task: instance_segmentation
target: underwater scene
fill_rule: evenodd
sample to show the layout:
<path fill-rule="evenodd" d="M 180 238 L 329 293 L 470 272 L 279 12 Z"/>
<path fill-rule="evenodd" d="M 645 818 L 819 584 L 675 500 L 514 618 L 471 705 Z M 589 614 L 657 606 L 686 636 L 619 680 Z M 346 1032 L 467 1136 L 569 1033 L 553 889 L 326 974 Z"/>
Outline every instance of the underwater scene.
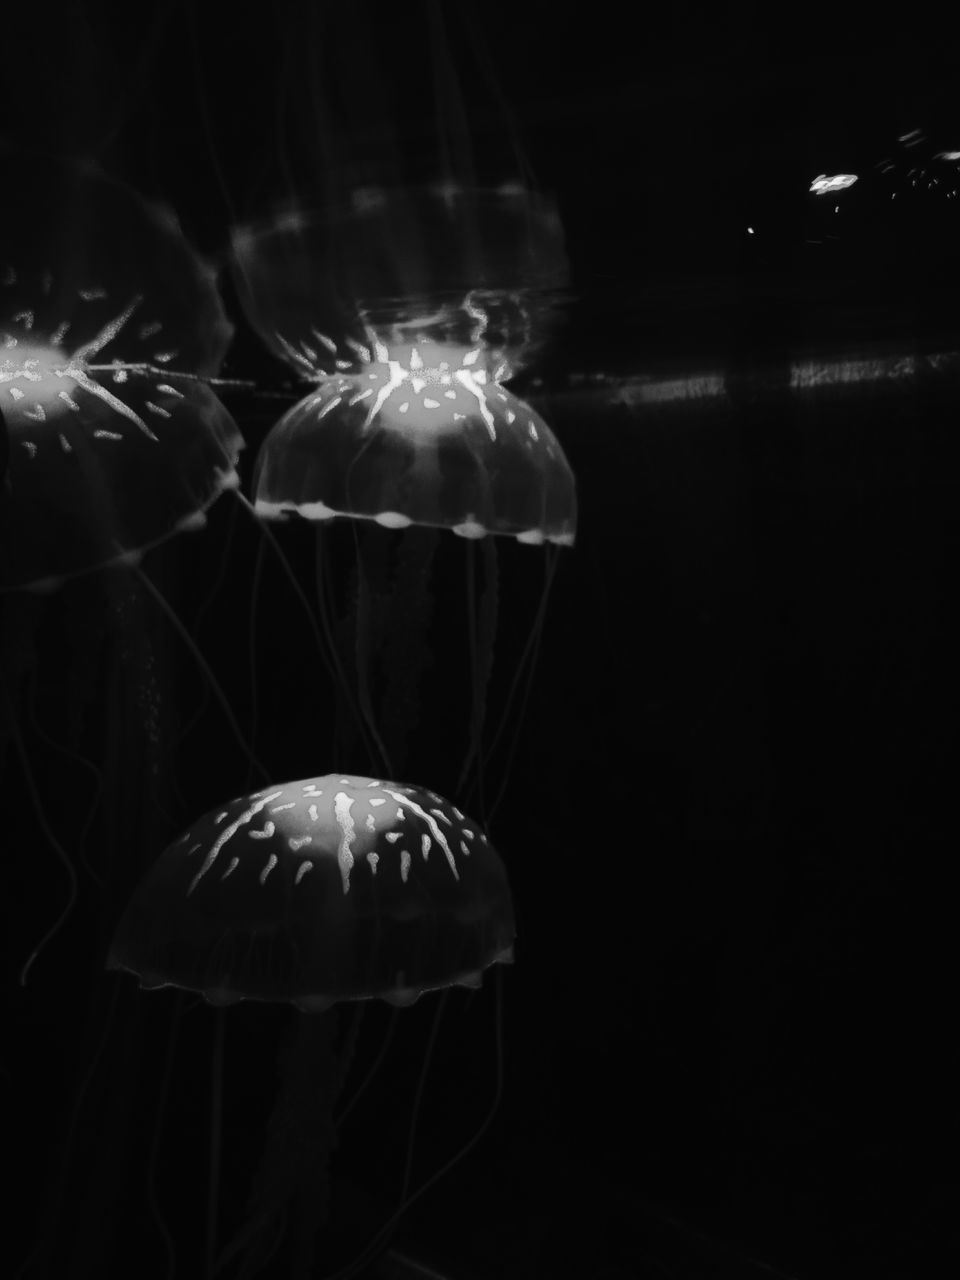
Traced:
<path fill-rule="evenodd" d="M 950 1274 L 960 1263 L 954 872 L 960 490 L 960 181 L 959 46 L 918 14 L 889 29 L 809 8 L 790 34 L 764 6 L 667 6 L 630 33 L 609 3 L 563 17 L 556 6 L 348 5 L 279 0 L 267 10 L 175 0 L 77 0 L 48 20 L 26 8 L 6 16 L 0 123 L 0 731 L 3 1147 L 9 1162 L 1 1254 L 5 1276 L 208 1280 L 567 1280 L 732 1276 L 822 1280 Z"/>

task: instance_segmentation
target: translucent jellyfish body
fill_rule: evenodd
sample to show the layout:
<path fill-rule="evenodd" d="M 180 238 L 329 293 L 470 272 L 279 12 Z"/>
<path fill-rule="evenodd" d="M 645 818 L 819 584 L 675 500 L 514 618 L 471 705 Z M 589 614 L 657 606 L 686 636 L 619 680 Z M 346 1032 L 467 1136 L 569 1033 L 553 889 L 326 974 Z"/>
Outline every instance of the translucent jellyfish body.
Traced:
<path fill-rule="evenodd" d="M 237 485 L 236 461 L 243 442 L 232 418 L 203 379 L 217 373 L 231 335 L 210 270 L 190 250 L 172 214 L 147 204 L 126 186 L 91 168 L 0 148 L 7 197 L 0 208 L 0 406 L 6 426 L 8 465 L 0 497 L 0 589 L 51 587 L 64 578 L 116 562 L 135 561 L 145 549 L 203 520 L 203 512 L 223 490 Z"/>
<path fill-rule="evenodd" d="M 370 326 L 386 341 L 425 340 L 470 347 L 480 340 L 509 374 L 525 366 L 547 336 L 569 279 L 562 222 L 553 199 L 512 182 L 496 189 L 470 188 L 448 180 L 421 186 L 361 187 L 346 201 L 330 209 L 295 209 L 233 233 L 235 278 L 241 304 L 258 333 L 279 358 L 292 362 L 302 376 L 315 376 L 329 358 L 330 341 L 343 348 L 352 340 L 365 343 Z"/>
<path fill-rule="evenodd" d="M 340 1001 L 379 998 L 401 1005 L 412 1003 L 422 992 L 456 985 L 479 986 L 482 972 L 493 963 L 510 962 L 515 932 L 511 896 L 504 866 L 480 828 L 441 796 L 425 789 L 370 778 L 333 774 L 267 788 L 208 812 L 166 850 L 137 890 L 116 932 L 108 965 L 135 973 L 144 987 L 172 985 L 202 993 L 213 1004 L 228 1004 L 243 999 L 293 1003 L 305 1012 L 321 1011 Z"/>
<path fill-rule="evenodd" d="M 376 341 L 372 360 L 322 380 L 317 390 L 284 416 L 263 445 L 257 466 L 256 509 L 268 518 L 296 514 L 316 521 L 340 515 L 371 519 L 390 529 L 413 525 L 445 527 L 469 539 L 491 533 L 513 535 L 523 542 L 573 544 L 576 508 L 573 475 L 556 437 L 538 413 L 497 382 L 480 349 L 426 344 L 387 347 Z"/>
<path fill-rule="evenodd" d="M 562 228 L 553 203 L 516 186 L 477 191 L 449 183 L 419 188 L 368 188 L 355 192 L 348 205 L 326 212 L 296 213 L 234 235 L 237 288 L 247 316 L 269 347 L 316 388 L 271 431 L 258 457 L 255 502 L 262 515 L 324 519 L 339 515 L 370 519 L 392 529 L 413 525 L 443 527 L 470 538 L 498 532 L 529 542 L 573 543 L 576 523 L 575 483 L 561 446 L 541 416 L 502 385 L 530 360 L 549 332 L 566 275 Z"/>

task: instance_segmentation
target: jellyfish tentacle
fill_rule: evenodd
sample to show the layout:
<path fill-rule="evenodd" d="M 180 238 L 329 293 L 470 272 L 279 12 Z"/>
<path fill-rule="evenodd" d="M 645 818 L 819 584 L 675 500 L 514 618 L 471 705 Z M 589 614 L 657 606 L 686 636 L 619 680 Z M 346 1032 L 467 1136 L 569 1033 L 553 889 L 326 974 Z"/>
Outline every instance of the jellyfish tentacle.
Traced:
<path fill-rule="evenodd" d="M 367 1009 L 368 1002 L 359 1002 L 336 1058 L 335 1068 L 337 1079 L 330 1101 L 330 1115 L 333 1127 L 330 1137 L 332 1153 L 337 1144 L 342 1127 L 365 1093 L 370 1083 L 377 1073 L 394 1039 L 401 1012 L 399 1005 L 392 1007 L 387 1031 L 382 1038 L 377 1055 L 363 1079 L 342 1109 L 337 1111 L 337 1101 L 341 1097 L 355 1049 L 360 1027 Z M 251 1247 L 255 1238 L 266 1230 L 272 1220 L 269 1212 L 263 1207 L 222 1251 L 212 1274 L 219 1275 L 232 1260 L 243 1252 L 245 1264 L 243 1274 L 254 1274 L 260 1266 L 266 1265 L 266 1260 L 257 1261 Z M 300 1081 L 306 1088 L 325 1090 L 324 1080 L 312 1068 Z M 296 1091 L 291 1082 L 286 1095 L 287 1107 L 294 1106 L 292 1123 L 302 1128 L 303 1114 L 297 1114 L 293 1095 Z M 279 1225 L 280 1217 L 288 1212 L 286 1203 L 275 1206 L 277 1229 L 281 1236 L 286 1228 Z M 318 1200 L 300 1198 L 299 1211 L 310 1209 L 316 1215 Z M 300 1014 L 300 1018 L 328 1018 L 336 1012 L 335 1006 L 324 1015 Z M 328 1186 L 321 1183 L 319 1205 L 325 1208 Z M 267 1160 L 266 1150 L 258 1177 L 264 1176 Z M 282 1168 L 289 1174 L 289 1159 L 283 1155 Z M 277 1124 L 279 1097 L 271 1125 Z M 270 1251 L 270 1257 L 278 1246 L 275 1242 Z M 315 1230 L 322 1228 L 322 1220 L 317 1222 Z"/>
<path fill-rule="evenodd" d="M 254 562 L 250 593 L 247 632 L 247 648 L 250 706 L 250 741 L 256 743 L 259 726 L 260 703 L 259 696 L 259 683 L 257 679 L 257 646 L 260 594 L 263 573 L 264 545 L 261 541 L 257 547 Z M 246 791 L 252 788 L 252 779 L 248 768 L 245 786 Z"/>
<path fill-rule="evenodd" d="M 367 728 L 345 675 L 330 624 L 330 612 L 325 602 L 326 598 L 321 549 L 318 545 L 316 561 L 319 622 L 305 591 L 268 522 L 257 514 L 253 505 L 240 490 L 233 490 L 234 496 L 254 523 L 263 539 L 274 553 L 285 576 L 305 614 L 321 660 L 331 679 L 345 698 L 350 712 L 359 729 L 371 761 L 375 760 L 376 743 L 372 747 L 366 736 Z M 317 538 L 321 537 L 322 525 L 318 525 Z"/>
<path fill-rule="evenodd" d="M 442 1017 L 447 1004 L 448 989 L 444 989 L 440 994 L 432 1021 L 416 1088 L 408 1129 L 407 1149 L 400 1195 L 400 1204 L 404 1203 L 408 1195 L 412 1174 L 416 1132 L 424 1096 L 427 1078 L 433 1058 Z"/>
<path fill-rule="evenodd" d="M 179 993 L 174 1006 L 171 1026 L 166 1038 L 166 1048 L 158 1092 L 156 1112 L 147 1160 L 146 1180 L 146 1194 L 148 1211 L 163 1241 L 167 1259 L 167 1280 L 173 1280 L 176 1272 L 176 1249 L 175 1242 L 162 1212 L 157 1191 L 156 1178 L 163 1128 L 163 1120 L 171 1083 L 184 1003 L 183 993 Z"/>
<path fill-rule="evenodd" d="M 43 616 L 54 606 L 49 597 L 23 592 L 5 598 L 3 605 L 3 662 L 0 671 L 0 747 L 10 737 L 13 742 L 30 799 L 42 834 L 64 869 L 67 879 L 67 901 L 31 950 L 20 970 L 19 983 L 25 988 L 33 966 L 67 921 L 77 903 L 80 889 L 79 880 L 71 854 L 53 829 L 28 746 L 30 738 L 36 738 L 59 755 L 82 767 L 92 775 L 93 785 L 85 795 L 73 829 L 71 843 L 75 859 L 96 884 L 102 883 L 86 857 L 87 838 L 98 810 L 103 787 L 103 773 L 79 751 L 56 739 L 41 725 L 37 706 L 39 679 L 37 651 Z M 100 639 L 95 627 L 82 628 L 93 640 L 94 650 Z M 63 700 L 58 698 L 57 709 L 60 719 L 64 718 Z M 22 714 L 24 718 L 22 730 L 17 717 Z M 78 737 L 77 725 L 70 725 Z"/>
<path fill-rule="evenodd" d="M 226 1026 L 225 1010 L 221 1007 L 214 1011 L 214 1027 L 210 1074 L 210 1127 L 208 1161 L 207 1217 L 206 1223 L 204 1280 L 213 1280 L 217 1254 L 221 1162 L 223 1133 L 223 1086 Z"/>
<path fill-rule="evenodd" d="M 458 9 L 458 16 L 463 23 L 468 35 L 468 45 L 479 66 L 482 77 L 499 110 L 508 135 L 520 184 L 530 190 L 536 189 L 532 163 L 523 144 L 516 114 L 504 90 L 502 82 L 496 71 L 486 34 L 478 20 L 479 14 L 472 5 L 464 5 Z"/>
<path fill-rule="evenodd" d="M 386 753 L 374 722 L 363 705 L 359 687 L 355 693 L 347 671 L 356 664 L 356 647 L 351 642 L 350 604 L 345 615 L 335 626 L 336 611 L 327 563 L 327 551 L 322 524 L 318 524 L 316 533 L 315 584 L 318 611 L 334 661 L 336 674 L 335 686 L 338 696 L 344 699 L 351 713 L 351 718 L 370 765 L 382 764 L 385 772 L 392 772 L 387 766 Z M 341 721 L 338 726 L 337 755 L 342 754 L 342 737 L 346 737 L 346 727 Z M 348 599 L 356 589 L 351 584 L 348 588 Z M 356 629 L 355 615 L 352 629 Z M 341 656 L 341 642 L 344 652 Z M 351 754 L 348 746 L 346 753 Z"/>
<path fill-rule="evenodd" d="M 337 1087 L 337 1099 L 341 1098 L 347 1077 L 353 1062 L 359 1040 L 360 1032 L 365 1019 L 365 1015 L 369 1002 L 361 1001 L 356 1004 L 355 1011 L 347 1029 L 343 1036 L 339 1052 L 339 1075 Z M 343 1111 L 334 1115 L 334 1123 L 338 1130 Z"/>
<path fill-rule="evenodd" d="M 487 712 L 487 699 L 494 660 L 494 648 L 499 608 L 499 578 L 496 546 L 491 536 L 483 540 L 485 570 L 479 615 L 476 608 L 477 593 L 475 553 L 473 545 L 468 546 L 467 561 L 467 598 L 469 653 L 472 695 L 470 741 L 458 783 L 458 793 L 462 793 L 472 766 L 476 761 L 474 785 L 481 820 L 486 824 L 485 799 L 485 776 L 486 754 L 483 743 Z"/>
<path fill-rule="evenodd" d="M 371 657 L 377 644 L 377 637 L 373 631 L 374 613 L 368 570 L 364 562 L 360 532 L 354 522 L 353 530 L 356 555 L 356 596 L 354 604 L 354 643 L 358 701 L 370 733 L 377 745 L 386 773 L 393 777 L 394 771 L 389 751 L 378 726 L 373 704 L 370 679 L 371 671 Z"/>
<path fill-rule="evenodd" d="M 394 1006 L 391 1011 L 390 1021 L 387 1030 L 382 1039 L 377 1055 L 363 1079 L 349 1099 L 335 1116 L 335 1121 L 338 1133 L 363 1096 L 382 1065 L 390 1046 L 394 1039 L 400 1015 L 400 1006 Z"/>
<path fill-rule="evenodd" d="M 274 1220 L 282 1208 L 293 1206 L 297 1217 L 293 1274 L 298 1277 L 310 1274 L 314 1236 L 327 1222 L 329 1210 L 329 1164 L 337 1142 L 333 1111 L 343 1074 L 335 1043 L 338 1018 L 335 1006 L 322 1013 L 298 1013 L 292 1036 L 281 1058 L 279 1091 L 268 1125 L 265 1146 L 248 1205 L 255 1223 L 266 1224 Z"/>
<path fill-rule="evenodd" d="M 133 572 L 189 650 L 194 661 L 208 682 L 209 687 L 223 714 L 238 744 L 249 763 L 265 782 L 269 778 L 269 772 L 256 755 L 252 746 L 243 733 L 223 689 L 199 647 L 169 602 L 157 586 L 139 566 L 133 566 Z"/>
<path fill-rule="evenodd" d="M 453 64 L 442 7 L 436 0 L 428 0 L 427 25 L 432 54 L 431 59 L 438 124 L 438 142 L 441 158 L 441 168 L 446 182 L 458 180 L 470 187 L 476 186 L 476 173 L 473 161 L 470 131 L 464 100 Z"/>
<path fill-rule="evenodd" d="M 102 877 L 91 865 L 86 854 L 87 839 L 102 798 L 104 787 L 103 771 L 85 756 L 53 738 L 39 723 L 36 706 L 37 677 L 34 671 L 31 680 L 31 691 L 27 702 L 30 727 L 33 734 L 51 749 L 65 756 L 93 776 L 93 790 L 84 816 L 77 829 L 76 843 L 78 863 L 98 887 L 103 885 Z"/>
<path fill-rule="evenodd" d="M 495 1032 L 496 1082 L 494 1096 L 485 1116 L 472 1136 L 455 1154 L 406 1197 L 365 1248 L 347 1264 L 325 1279 L 327 1280 L 350 1280 L 371 1262 L 406 1211 L 465 1158 L 483 1138 L 493 1121 L 502 1101 L 504 1080 L 503 1021 L 503 1001 L 502 974 L 498 968 L 495 974 Z"/>
<path fill-rule="evenodd" d="M 221 160 L 220 150 L 215 141 L 208 97 L 206 89 L 206 77 L 203 72 L 199 32 L 197 28 L 197 6 L 189 4 L 184 6 L 189 61 L 193 76 L 200 125 L 208 158 L 231 223 L 236 223 L 236 210 Z"/>
<path fill-rule="evenodd" d="M 30 970 L 42 951 L 55 936 L 71 913 L 77 901 L 79 889 L 78 878 L 67 851 L 53 830 L 46 816 L 45 807 L 34 776 L 26 749 L 4 681 L 0 680 L 0 687 L 13 741 L 20 763 L 26 787 L 35 811 L 38 823 L 48 844 L 52 848 L 66 875 L 68 894 L 66 902 L 56 917 L 33 948 L 21 969 L 19 977 L 20 986 L 25 988 Z"/>
<path fill-rule="evenodd" d="M 484 768 L 494 752 L 508 723 L 509 713 L 520 686 L 524 671 L 528 672 L 519 709 L 514 724 L 513 736 L 507 751 L 499 789 L 486 818 L 491 823 L 502 802 L 509 784 L 513 763 L 519 744 L 528 704 L 533 688 L 538 659 L 543 636 L 546 613 L 558 563 L 558 550 L 550 547 L 546 553 L 544 586 L 537 612 L 513 678 L 499 726 L 484 761 Z"/>
<path fill-rule="evenodd" d="M 390 748 L 395 772 L 403 772 L 406 765 L 408 739 L 420 723 L 420 704 L 419 691 L 423 675 L 432 663 L 427 638 L 433 614 L 431 579 L 441 532 L 435 528 L 412 527 L 400 533 L 395 567 L 385 606 L 386 613 L 385 642 L 381 650 L 384 682 L 381 700 L 382 733 Z"/>
<path fill-rule="evenodd" d="M 23 1280 L 45 1253 L 51 1255 L 59 1240 L 58 1228 L 67 1194 L 66 1190 L 70 1165 L 79 1126 L 81 1112 L 106 1049 L 108 1039 L 113 1029 L 120 997 L 120 988 L 115 985 L 109 995 L 109 1001 L 101 1032 L 86 1070 L 78 1086 L 64 1137 L 52 1187 L 43 1198 L 44 1217 L 47 1227 L 41 1233 L 41 1238 L 16 1272 L 13 1280 Z"/>

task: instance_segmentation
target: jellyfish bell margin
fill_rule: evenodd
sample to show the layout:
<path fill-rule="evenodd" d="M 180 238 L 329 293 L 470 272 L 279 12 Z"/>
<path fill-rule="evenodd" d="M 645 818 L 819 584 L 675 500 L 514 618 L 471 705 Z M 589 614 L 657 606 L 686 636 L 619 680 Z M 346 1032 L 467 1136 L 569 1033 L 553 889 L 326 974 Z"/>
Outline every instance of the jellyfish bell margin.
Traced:
<path fill-rule="evenodd" d="M 248 1217 L 214 1269 L 211 1248 L 209 1274 L 249 1247 L 295 1196 L 304 1222 L 299 1232 L 301 1247 L 312 1251 L 312 1235 L 327 1222 L 328 1167 L 336 1136 L 334 1108 L 345 1079 L 347 1050 L 334 1051 L 332 1017 L 340 1003 L 379 999 L 403 1009 L 427 991 L 479 987 L 486 968 L 512 962 L 515 933 L 513 906 L 505 867 L 480 827 L 441 796 L 422 788 L 354 775 L 333 774 L 265 788 L 207 812 L 164 852 L 133 894 L 117 929 L 107 962 L 109 968 L 133 973 L 145 990 L 171 986 L 198 993 L 219 1009 L 245 1000 L 293 1004 L 300 1014 L 289 1049 L 281 1056 L 280 1088 L 248 1206 Z M 408 1203 L 411 1145 L 398 1212 Z M 459 1160 L 478 1139 L 477 1133 L 453 1160 Z M 218 1210 L 213 1193 L 209 1210 L 215 1223 Z M 450 1167 L 449 1161 L 416 1195 Z"/>

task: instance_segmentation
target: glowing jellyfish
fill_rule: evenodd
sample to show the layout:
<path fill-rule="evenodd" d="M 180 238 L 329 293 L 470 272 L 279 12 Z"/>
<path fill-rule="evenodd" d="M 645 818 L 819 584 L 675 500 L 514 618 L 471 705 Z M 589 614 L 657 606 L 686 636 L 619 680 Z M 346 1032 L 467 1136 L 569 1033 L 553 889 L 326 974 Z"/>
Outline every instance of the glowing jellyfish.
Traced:
<path fill-rule="evenodd" d="M 265 1225 L 306 1182 L 318 1200 L 309 1210 L 319 1225 L 325 1215 L 326 1173 L 334 1131 L 333 1109 L 343 1077 L 333 1051 L 332 1013 L 339 1002 L 379 999 L 404 1007 L 424 993 L 458 985 L 477 988 L 487 967 L 512 961 L 515 932 L 512 901 L 505 868 L 482 830 L 453 805 L 428 789 L 369 778 L 334 774 L 270 787 L 236 799 L 200 818 L 162 855 L 135 892 L 116 931 L 107 965 L 135 974 L 144 988 L 173 986 L 199 993 L 216 1006 L 251 1000 L 293 1003 L 302 1014 L 296 1047 L 284 1063 L 281 1091 L 250 1211 L 254 1223 Z M 290 1132 L 290 1116 L 312 1117 L 313 1133 Z"/>
<path fill-rule="evenodd" d="M 0 152 L 6 195 L 0 213 L 0 405 L 6 426 L 8 462 L 0 503 L 0 589 L 48 590 L 64 579 L 115 563 L 135 563 L 145 550 L 182 530 L 198 527 L 216 496 L 238 483 L 236 464 L 242 441 L 233 419 L 204 380 L 217 373 L 231 336 L 211 271 L 188 249 L 172 213 L 151 206 L 95 168 L 4 148 Z"/>
<path fill-rule="evenodd" d="M 472 540 L 497 532 L 531 544 L 573 545 L 577 520 L 574 478 L 560 444 L 542 417 L 503 385 L 530 357 L 540 334 L 536 320 L 549 314 L 547 292 L 564 280 L 563 231 L 552 203 L 513 186 L 491 191 L 438 187 L 358 192 L 346 209 L 288 218 L 255 232 L 238 232 L 234 244 L 242 303 L 265 342 L 317 388 L 282 418 L 261 447 L 255 480 L 255 507 L 264 516 L 325 520 L 340 515 L 372 521 L 386 528 L 438 527 Z"/>
<path fill-rule="evenodd" d="M 188 246 L 172 213 L 150 204 L 91 162 L 74 162 L 2 144 L 0 151 L 5 197 L 0 208 L 0 412 L 3 424 L 0 493 L 0 741 L 15 740 L 25 772 L 31 772 L 18 719 L 36 717 L 26 684 L 36 668 L 43 634 L 73 639 L 62 665 L 83 668 L 86 683 L 73 685 L 44 736 L 58 739 L 95 684 L 108 618 L 119 619 L 125 645 L 142 647 L 137 682 L 152 680 L 150 642 L 130 621 L 136 589 L 143 584 L 185 635 L 183 627 L 138 566 L 144 552 L 182 531 L 202 528 L 206 511 L 222 492 L 238 486 L 237 461 L 243 442 L 234 420 L 211 388 L 232 335 L 211 270 Z M 43 798 L 30 778 L 38 819 L 69 877 L 69 898 L 46 940 L 62 921 L 76 898 L 76 874 L 45 817 Z M 113 572 L 97 583 L 90 575 L 108 567 L 132 570 L 134 578 Z M 57 754 L 77 757 L 82 748 L 56 741 Z M 68 581 L 70 590 L 51 594 Z"/>
<path fill-rule="evenodd" d="M 412 697 L 390 715 L 390 689 L 401 673 L 422 665 L 431 605 L 429 582 L 439 531 L 448 530 L 468 543 L 466 555 L 473 658 L 471 726 L 467 758 L 482 775 L 485 702 L 496 625 L 498 569 L 492 534 L 551 550 L 572 545 L 576 529 L 576 484 L 560 443 L 543 417 L 506 385 L 533 362 L 555 322 L 569 274 L 562 224 L 554 201 L 531 182 L 528 169 L 492 185 L 482 184 L 439 5 L 426 6 L 437 92 L 435 138 L 391 127 L 388 109 L 381 125 L 390 141 L 358 148 L 341 170 L 335 163 L 357 137 L 333 115 L 314 121 L 322 140 L 306 153 L 323 157 L 323 176 L 269 217 L 238 227 L 233 236 L 234 281 L 244 314 L 267 346 L 312 389 L 271 430 L 259 451 L 254 480 L 256 509 L 267 518 L 303 517 L 323 529 L 340 516 L 358 522 L 354 642 L 357 692 L 371 729 L 380 730 L 381 759 L 396 767 L 415 708 Z M 535 652 L 554 561 L 548 554 L 544 593 L 527 652 Z M 501 174 L 513 155 L 508 146 L 493 165 Z M 433 155 L 433 175 L 423 179 L 424 154 Z M 405 62 L 401 52 L 384 76 Z"/>

